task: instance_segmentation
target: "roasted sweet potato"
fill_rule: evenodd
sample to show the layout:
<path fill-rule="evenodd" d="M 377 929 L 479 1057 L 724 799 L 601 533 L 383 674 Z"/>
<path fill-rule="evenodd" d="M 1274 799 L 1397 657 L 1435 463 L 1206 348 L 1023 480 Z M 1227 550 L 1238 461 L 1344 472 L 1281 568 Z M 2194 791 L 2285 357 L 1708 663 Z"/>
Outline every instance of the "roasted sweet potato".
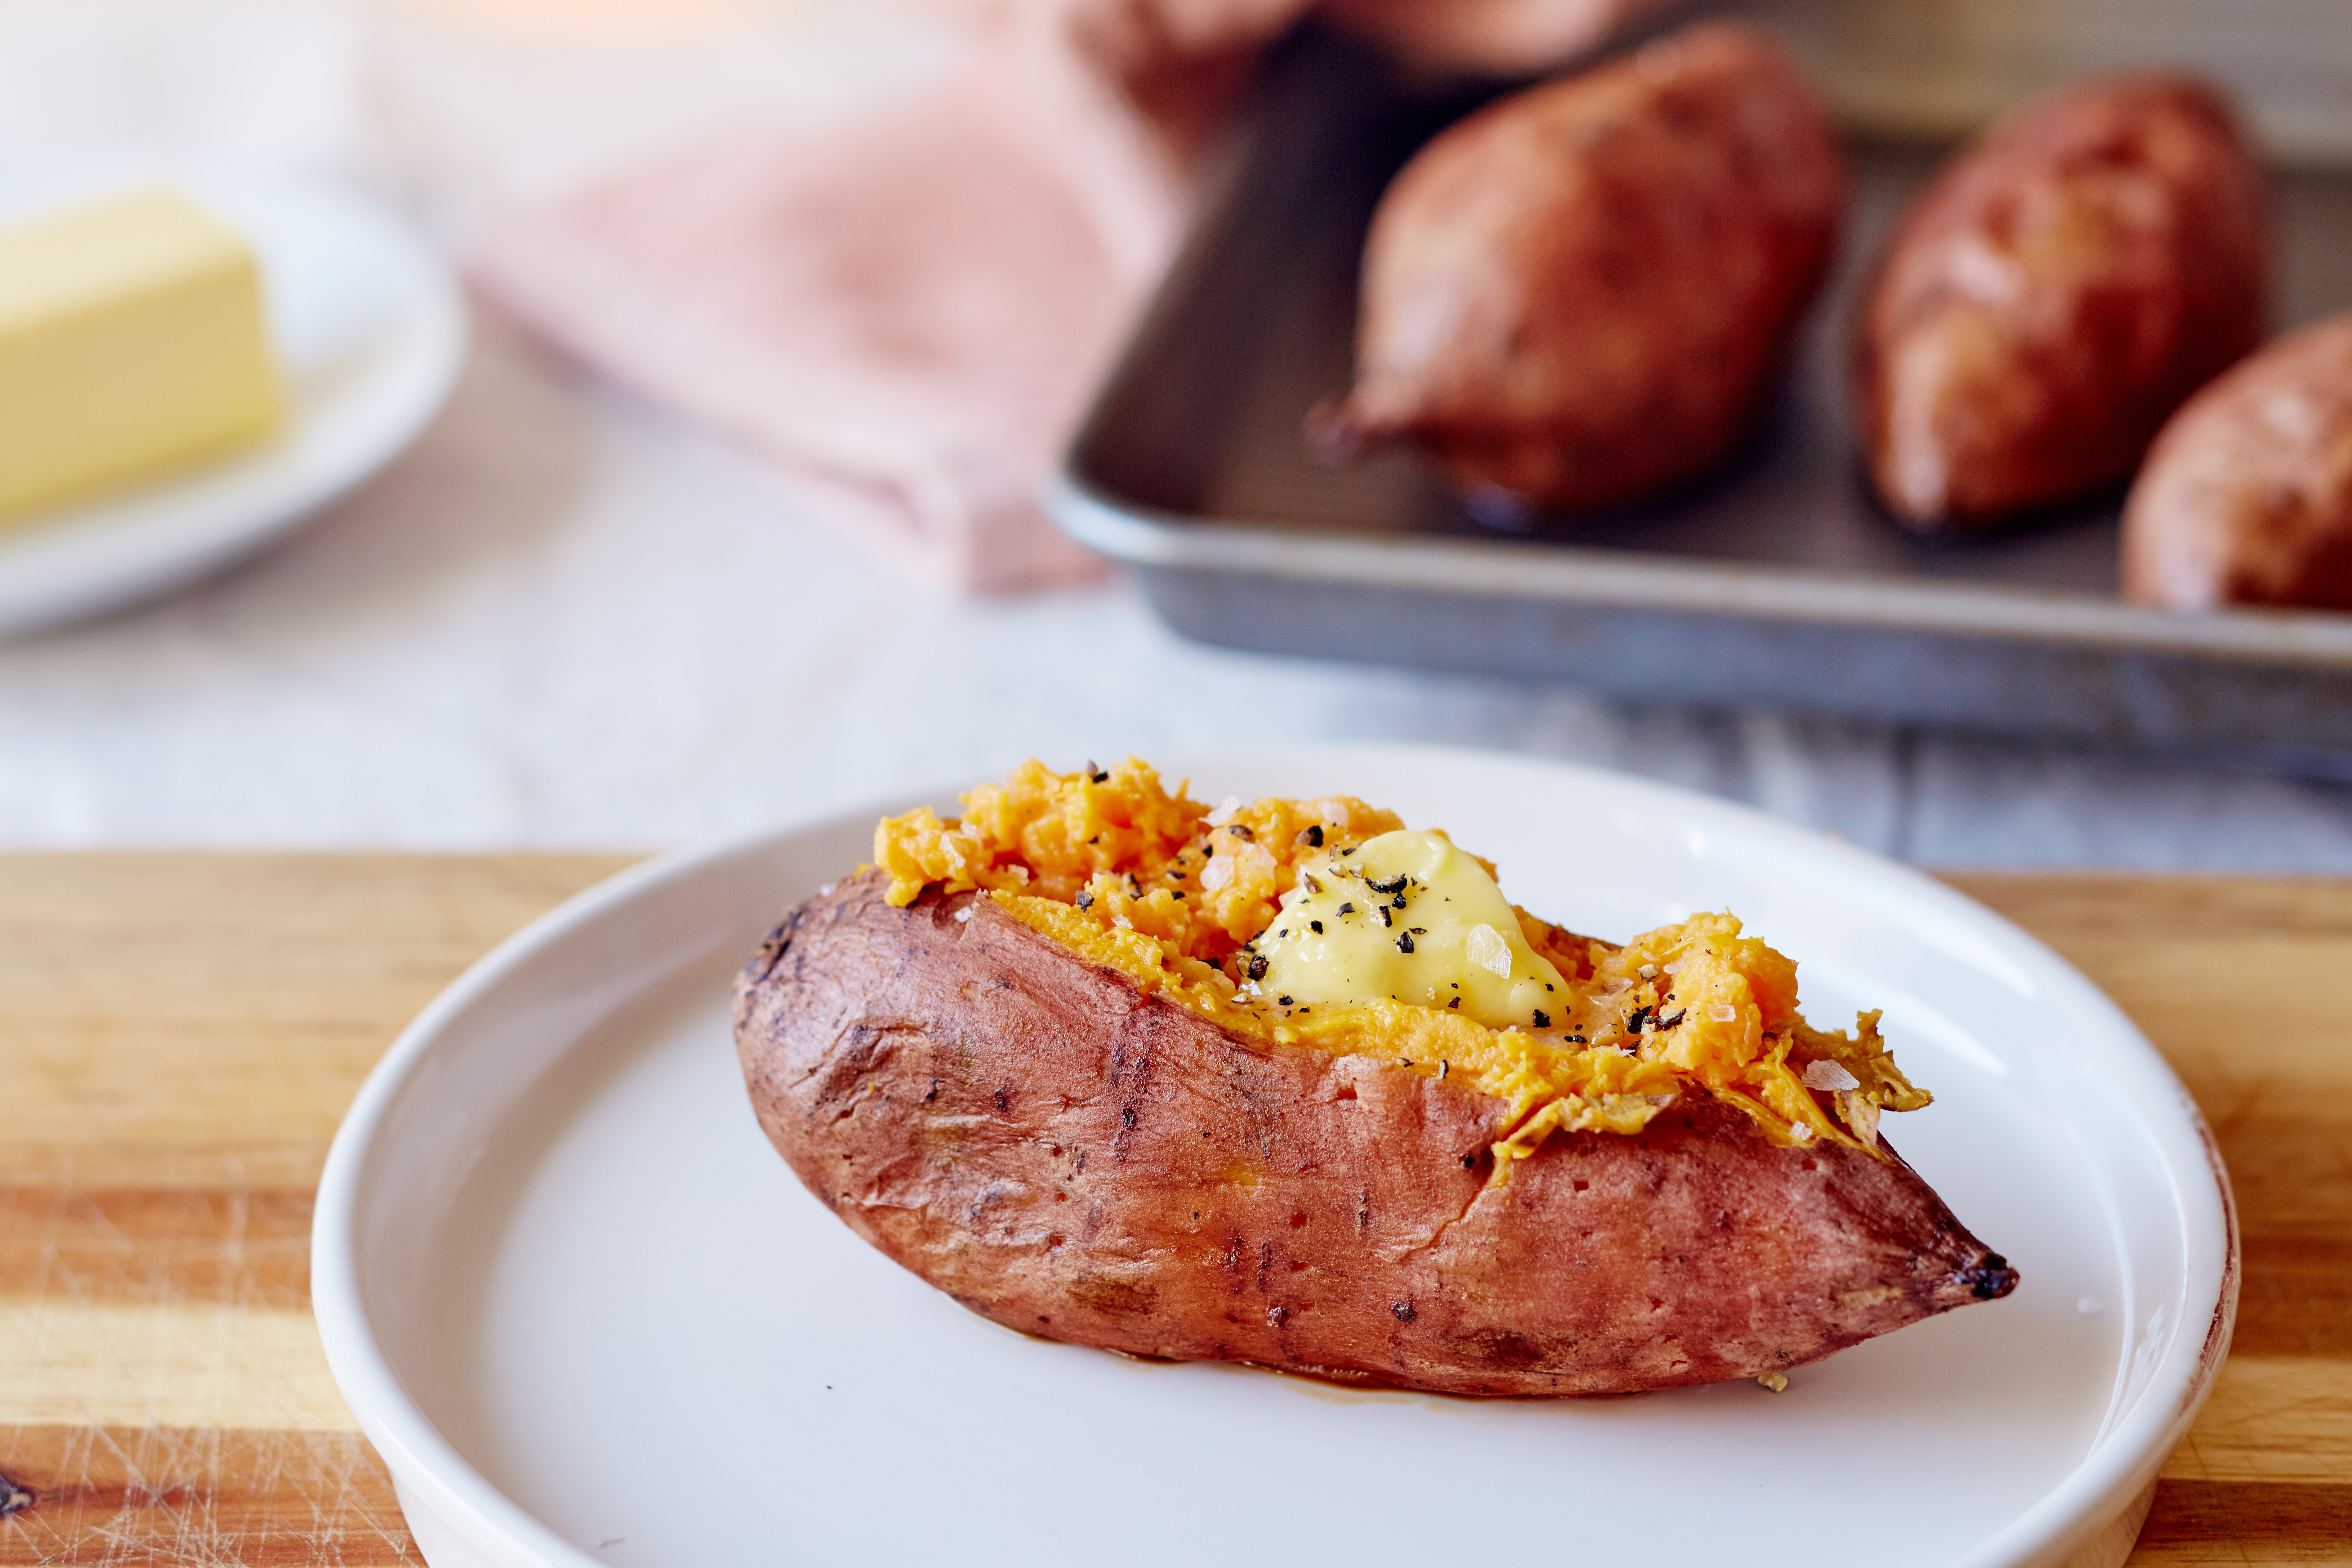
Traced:
<path fill-rule="evenodd" d="M 2287 335 L 2231 369 L 2190 399 L 2164 427 L 2134 484 L 2125 512 L 2122 579 L 2128 598 L 2175 609 L 2208 609 L 2233 604 L 2352 608 L 2352 311 Z"/>
<path fill-rule="evenodd" d="M 1591 509 L 1649 497 L 1717 466 L 1748 432 L 1769 395 L 1797 320 L 1821 282 L 1834 245 L 1844 195 L 1842 160 L 1827 118 L 1797 68 L 1760 33 L 1740 25 L 1694 26 L 1611 64 L 1506 98 L 1443 132 L 1406 164 L 1381 200 L 1367 240 L 1353 391 L 1311 417 L 1316 440 L 1336 455 L 1398 438 L 1421 445 L 1461 487 L 1504 490 L 1538 505 Z"/>
<path fill-rule="evenodd" d="M 1064 29 L 1071 45 L 1102 79 L 1115 85 L 1180 165 L 1189 166 L 1213 147 L 1236 100 L 1246 88 L 1260 53 L 1307 11 L 1309 0 L 1067 0 L 1067 4 L 1040 9 Z"/>
<path fill-rule="evenodd" d="M 1279 997 L 1279 1028 L 1254 1035 L 1206 1015 L 1152 942 L 1192 943 L 1220 914 L 1170 939 L 1139 934 L 1181 888 L 1255 898 L 1239 869 L 1298 816 L 1275 802 L 1206 858 L 1115 856 L 1141 869 L 1087 879 L 1068 904 L 1049 898 L 1065 849 L 1155 831 L 1132 793 L 1099 807 L 1057 779 L 1055 810 L 1015 812 L 1002 796 L 972 802 L 948 858 L 968 865 L 997 827 L 1040 856 L 992 890 L 912 890 L 929 847 L 882 838 L 884 868 L 843 880 L 792 910 L 742 973 L 735 1020 L 739 1054 L 761 1125 L 806 1186 L 863 1238 L 975 1311 L 1026 1332 L 1147 1356 L 1246 1362 L 1330 1378 L 1472 1395 L 1607 1394 L 1778 1373 L 1936 1312 L 2008 1293 L 2016 1278 L 1879 1139 L 1874 1103 L 1840 1111 L 1864 1138 L 1840 1132 L 1808 1087 L 1877 1084 L 1893 1106 L 1924 1102 L 1868 1039 L 1821 1037 L 1793 1020 L 1794 970 L 1719 916 L 1677 952 L 1611 949 L 1535 924 L 1516 969 L 1491 927 L 1473 927 L 1471 960 L 1530 988 L 1534 1027 L 1595 1048 L 1517 1056 L 1515 1073 L 1481 1079 L 1472 1055 L 1485 1028 L 1446 1007 L 1384 1004 L 1318 1037 L 1307 995 Z M 1369 924 L 1407 953 L 1446 941 L 1443 904 L 1470 897 L 1466 882 L 1347 877 L 1347 858 L 1402 838 L 1467 860 L 1434 836 L 1393 833 L 1292 862 L 1322 905 L 1286 896 L 1271 937 L 1318 918 L 1361 920 L 1368 887 L 1381 900 Z M 1757 1024 L 1846 1054 L 1784 1074 L 1785 1039 L 1744 1079 L 1721 1067 L 1709 1091 L 1673 1065 L 1706 1061 L 1701 1015 L 1735 1032 Z M 1613 1075 L 1570 1115 L 1488 1090 L 1551 1062 L 1591 1058 Z M 1282 944 L 1260 939 L 1219 960 L 1236 974 L 1278 976 Z M 1720 999 L 1752 987 L 1769 995 L 1753 1018 Z M 1346 801 L 1314 804 L 1360 829 L 1371 814 Z M 1080 951 L 1037 926 L 1056 909 Z M 1249 985 L 1223 987 L 1240 1020 Z M 1578 954 L 1622 961 L 1612 980 Z M 1109 926 L 1082 919 L 1115 898 Z M 1528 1028 L 1496 1037 L 1527 1052 Z"/>
<path fill-rule="evenodd" d="M 1557 69 L 1604 44 L 1612 36 L 1664 8 L 1673 0 L 1318 0 L 1318 14 L 1339 27 L 1369 39 L 1406 62 L 1426 69 L 1517 76 Z"/>
<path fill-rule="evenodd" d="M 1853 417 L 1874 485 L 1890 511 L 1921 531 L 1969 531 L 2113 489 L 2129 477 L 2156 432 L 2180 402 L 2261 340 L 2268 257 L 2264 178 L 2228 106 L 2213 89 L 2189 77 L 2142 74 L 2074 86 L 2000 122 L 1943 169 L 1908 212 L 1880 258 L 1856 327 Z"/>

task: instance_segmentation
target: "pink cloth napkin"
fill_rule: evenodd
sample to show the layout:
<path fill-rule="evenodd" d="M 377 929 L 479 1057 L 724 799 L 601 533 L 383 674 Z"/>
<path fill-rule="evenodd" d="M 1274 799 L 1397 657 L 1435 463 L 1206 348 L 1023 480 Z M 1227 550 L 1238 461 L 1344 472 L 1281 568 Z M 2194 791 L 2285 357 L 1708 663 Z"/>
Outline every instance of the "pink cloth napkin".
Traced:
<path fill-rule="evenodd" d="M 1177 237 L 1184 183 L 1166 142 L 1063 28 L 1001 24 L 967 62 L 906 100 L 846 124 L 743 126 L 488 227 L 472 248 L 468 269 L 479 293 L 572 356 L 638 393 L 740 439 L 772 458 L 828 519 L 928 581 L 964 592 L 1010 591 L 1086 580 L 1102 568 L 1043 517 L 1035 495 Z"/>

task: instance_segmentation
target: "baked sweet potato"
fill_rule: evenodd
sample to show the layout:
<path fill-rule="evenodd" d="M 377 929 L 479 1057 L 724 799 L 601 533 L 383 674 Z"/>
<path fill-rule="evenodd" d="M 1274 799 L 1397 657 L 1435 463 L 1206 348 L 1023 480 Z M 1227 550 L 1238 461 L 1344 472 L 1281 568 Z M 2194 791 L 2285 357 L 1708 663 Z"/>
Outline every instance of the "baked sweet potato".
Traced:
<path fill-rule="evenodd" d="M 1463 488 L 1500 489 L 1538 505 L 1591 509 L 1649 497 L 1719 465 L 1750 429 L 1770 393 L 1798 318 L 1819 287 L 1833 248 L 1844 195 L 1843 163 L 1827 118 L 1796 66 L 1759 31 L 1733 23 L 1691 26 L 1609 65 L 1509 97 L 1448 128 L 1409 162 L 1380 202 L 1365 249 L 1354 387 L 1342 402 L 1318 408 L 1309 425 L 1318 444 L 1338 456 L 1400 438 L 1420 445 Z"/>
<path fill-rule="evenodd" d="M 2352 608 L 2352 313 L 2347 311 L 2284 337 L 2233 367 L 2190 399 L 2162 429 L 2133 486 L 2124 512 L 2123 589 L 2129 599 L 2163 607 L 2200 611 L 2235 604 Z"/>
<path fill-rule="evenodd" d="M 1534 1023 L 1593 1048 L 1628 1093 L 1583 1096 L 1573 1116 L 1512 1089 L 1548 1058 L 1525 1055 L 1502 1080 L 1475 1072 L 1475 1026 L 1455 1011 L 1388 1005 L 1317 1041 L 1306 996 L 1284 995 L 1271 1035 L 1220 1024 L 1156 957 L 1139 929 L 1171 900 L 1130 871 L 1088 878 L 1071 903 L 1037 897 L 1058 844 L 1102 847 L 1140 816 L 1115 800 L 1072 827 L 1076 812 L 1023 815 L 1007 831 L 1039 855 L 992 889 L 907 893 L 908 858 L 884 838 L 886 866 L 832 886 L 790 912 L 742 973 L 735 1023 L 740 1057 L 761 1125 L 805 1185 L 863 1238 L 975 1311 L 1022 1331 L 1139 1355 L 1244 1362 L 1335 1379 L 1472 1395 L 1606 1394 L 1779 1373 L 1928 1315 L 2008 1293 L 2016 1278 L 1876 1136 L 1874 1103 L 1840 1110 L 1870 1142 L 1840 1132 L 1803 1086 L 1888 1084 L 1887 1104 L 1923 1103 L 1869 1043 L 1820 1037 L 1846 1054 L 1749 1093 L 1781 1069 L 1785 1044 L 1746 1079 L 1719 1070 L 1713 1092 L 1673 1074 L 1702 1012 L 1727 1019 L 1740 986 L 1794 994 L 1793 971 L 1720 916 L 1679 955 L 1606 949 L 1650 989 L 1606 979 L 1576 956 L 1607 948 L 1536 926 L 1535 938 L 1562 988 L 1602 993 L 1598 1011 L 1541 984 Z M 1378 888 L 1381 934 L 1442 942 L 1437 883 L 1336 882 L 1352 846 L 1294 862 L 1299 880 L 1328 898 Z M 1274 809 L 1237 826 L 1248 839 L 1158 868 L 1201 890 L 1247 889 L 1238 867 L 1297 817 Z M 1236 973 L 1267 977 L 1269 943 L 1251 942 L 1219 961 Z M 1701 945 L 1740 958 L 1742 980 L 1710 979 Z M 1286 939 L 1308 910 L 1286 895 L 1275 928 Z M 1764 1026 L 1813 1038 L 1768 997 Z M 1001 798 L 973 803 L 966 819 L 1010 820 Z M 1076 947 L 1038 928 L 1040 910 L 1060 912 Z M 1630 1033 L 1582 1020 L 1632 1009 Z M 1120 900 L 1099 933 L 1080 916 Z M 950 858 L 985 842 L 973 829 Z"/>
<path fill-rule="evenodd" d="M 1670 5 L 1673 0 L 1318 0 L 1317 13 L 1334 26 L 1371 41 L 1401 59 L 1424 69 L 1518 77 L 1558 68 L 1603 45 L 1612 36 Z"/>
<path fill-rule="evenodd" d="M 1041 8 L 1037 20 L 1059 28 L 1082 59 L 1136 109 L 1165 153 L 1188 170 L 1214 146 L 1237 99 L 1246 89 L 1261 53 L 1307 10 L 1310 0 L 1066 0 L 1066 4 Z M 1029 80 L 1027 90 L 1039 90 L 1045 80 Z"/>
<path fill-rule="evenodd" d="M 1919 531 L 1969 531 L 2108 491 L 2128 478 L 2160 426 L 2184 398 L 2256 344 L 2263 329 L 2268 249 L 2264 178 L 2225 100 L 2194 78 L 2137 74 L 2074 86 L 2000 122 L 1948 164 L 1915 203 L 1883 252 L 1856 325 L 1854 424 L 1876 491 L 1896 518 Z"/>

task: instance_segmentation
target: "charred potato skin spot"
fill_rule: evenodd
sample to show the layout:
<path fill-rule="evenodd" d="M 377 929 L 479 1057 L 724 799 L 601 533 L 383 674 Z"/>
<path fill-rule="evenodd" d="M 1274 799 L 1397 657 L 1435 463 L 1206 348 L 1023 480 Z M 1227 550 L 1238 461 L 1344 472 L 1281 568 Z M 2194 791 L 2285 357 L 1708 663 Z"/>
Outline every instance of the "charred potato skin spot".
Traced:
<path fill-rule="evenodd" d="M 2126 598 L 2176 610 L 2211 610 L 2233 604 L 2352 609 L 2352 312 L 2344 312 L 2287 335 L 2231 369 L 2183 405 L 2157 439 L 2126 503 L 2123 541 L 2123 584 Z"/>
<path fill-rule="evenodd" d="M 789 963 L 754 960 L 738 990 L 738 1049 L 761 1125 L 802 1181 L 861 1237 L 972 1310 L 1017 1330 L 1145 1357 L 1240 1361 L 1352 1382 L 1472 1395 L 1599 1394 L 1717 1381 L 1810 1360 L 2014 1282 L 1897 1157 L 1773 1148 L 1743 1114 L 1701 1097 L 1664 1112 L 1644 1134 L 1556 1137 L 1500 1186 L 1457 1152 L 1483 1149 L 1500 1130 L 1501 1103 L 1391 1064 L 1295 1047 L 1255 1048 L 1087 963 L 981 897 L 929 894 L 899 910 L 872 876 L 845 881 L 793 913 Z"/>
<path fill-rule="evenodd" d="M 1607 66 L 1517 93 L 1448 128 L 1410 162 L 1382 198 L 1366 246 L 1355 389 L 1310 421 L 1318 444 L 1338 457 L 1396 438 L 1420 444 L 1465 489 L 1500 489 L 1535 505 L 1587 510 L 1649 498 L 1717 468 L 1749 433 L 1768 400 L 1798 320 L 1827 273 L 1846 190 L 1842 155 L 1826 115 L 1796 67 L 1762 33 L 1735 23 L 1696 25 Z"/>
<path fill-rule="evenodd" d="M 1982 531 L 2015 517 L 2082 500 L 2122 486 L 2168 416 L 2197 388 L 2252 348 L 2263 333 L 2270 245 L 2265 178 L 2227 102 L 2194 77 L 2144 73 L 2073 86 L 2012 114 L 1952 159 L 1913 204 L 1877 260 L 1854 325 L 1853 412 L 1871 483 L 1895 519 L 1921 532 Z"/>

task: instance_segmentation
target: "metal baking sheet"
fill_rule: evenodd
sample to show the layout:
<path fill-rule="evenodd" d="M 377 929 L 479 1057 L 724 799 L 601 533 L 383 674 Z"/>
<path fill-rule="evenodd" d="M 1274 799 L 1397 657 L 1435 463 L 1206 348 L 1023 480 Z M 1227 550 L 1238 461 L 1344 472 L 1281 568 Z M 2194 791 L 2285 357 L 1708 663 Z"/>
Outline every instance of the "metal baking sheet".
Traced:
<path fill-rule="evenodd" d="M 2111 502 L 1988 542 L 1920 542 L 1877 511 L 1860 481 L 1843 405 L 1846 331 L 1860 271 L 1938 153 L 1883 143 L 1852 148 L 1854 195 L 1839 272 L 1809 321 L 1776 407 L 1742 458 L 1698 489 L 1642 510 L 1570 520 L 1478 513 L 1406 452 L 1340 468 L 1318 462 L 1302 435 L 1309 406 L 1349 383 L 1357 264 L 1369 216 L 1389 177 L 1424 139 L 1494 90 L 1414 83 L 1354 44 L 1308 28 L 1276 54 L 1190 241 L 1079 434 L 1049 498 L 1058 522 L 1081 541 L 1135 565 L 1150 603 L 1181 633 L 1239 648 L 1569 680 L 1622 697 L 1716 705 L 1765 705 L 2198 752 L 2240 765 L 2352 778 L 2352 616 L 2316 612 L 2162 613 L 2126 605 L 2116 597 L 2116 507 Z M 2352 304 L 2352 176 L 2283 169 L 2277 175 L 2282 326 Z"/>

